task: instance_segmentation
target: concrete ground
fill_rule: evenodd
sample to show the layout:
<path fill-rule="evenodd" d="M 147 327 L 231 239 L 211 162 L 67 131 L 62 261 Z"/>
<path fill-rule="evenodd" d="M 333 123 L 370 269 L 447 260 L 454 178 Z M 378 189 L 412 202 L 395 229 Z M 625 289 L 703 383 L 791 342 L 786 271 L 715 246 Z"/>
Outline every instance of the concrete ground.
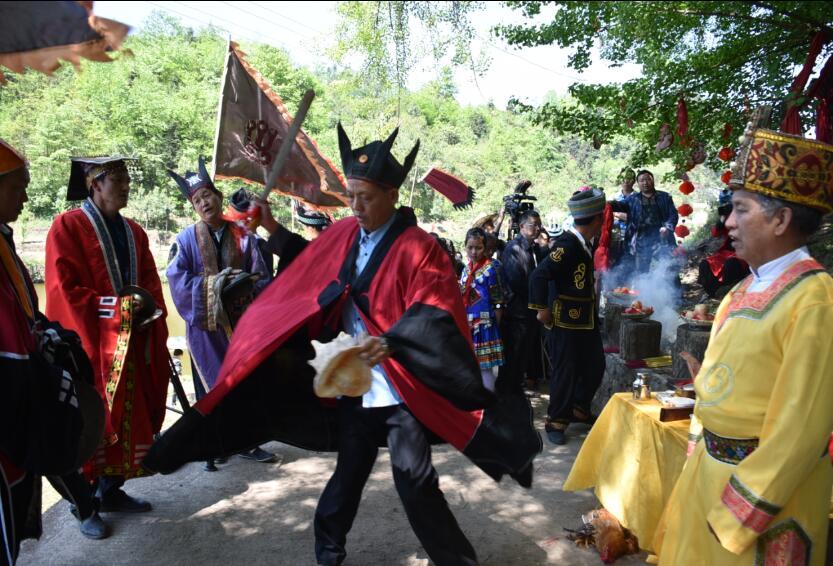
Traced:
<path fill-rule="evenodd" d="M 129 493 L 152 501 L 155 510 L 139 515 L 103 514 L 113 530 L 111 538 L 96 542 L 82 536 L 66 502 L 59 501 L 43 513 L 44 535 L 40 541 L 25 541 L 18 565 L 78 565 L 259 564 L 302 566 L 315 564 L 312 519 L 317 500 L 335 466 L 335 454 L 310 452 L 273 442 L 264 447 L 280 455 L 280 463 L 264 464 L 233 457 L 215 473 L 204 472 L 200 463 L 190 464 L 174 474 L 131 480 L 126 487 Z M 544 450 L 535 461 L 534 487 L 526 491 L 508 478 L 498 485 L 448 445 L 435 447 L 433 461 L 441 477 L 440 484 L 457 519 L 474 546 L 483 566 L 563 564 L 568 565 L 602 565 L 595 548 L 581 549 L 566 539 L 564 527 L 578 528 L 581 514 L 599 506 L 592 492 L 566 493 L 560 488 L 589 429 L 575 424 L 567 446 L 555 446 L 545 441 Z M 364 492 L 362 504 L 348 540 L 348 557 L 344 566 L 375 565 L 425 566 L 430 562 L 411 530 L 393 486 L 388 453 L 382 450 Z M 532 398 L 539 427 L 547 399 L 545 395 Z M 644 563 L 645 554 L 619 559 L 620 564 Z"/>

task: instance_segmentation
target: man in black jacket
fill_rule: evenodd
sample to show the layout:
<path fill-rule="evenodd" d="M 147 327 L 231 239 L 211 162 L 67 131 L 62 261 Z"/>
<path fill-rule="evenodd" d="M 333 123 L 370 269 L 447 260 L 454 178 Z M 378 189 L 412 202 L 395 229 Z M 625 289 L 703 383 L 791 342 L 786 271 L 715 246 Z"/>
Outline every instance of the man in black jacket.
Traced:
<path fill-rule="evenodd" d="M 503 319 L 501 334 L 504 343 L 505 365 L 501 367 L 496 383 L 496 391 L 499 395 L 516 394 L 523 395 L 523 381 L 529 358 L 533 355 L 535 343 L 540 342 L 540 328 L 535 318 L 535 314 L 527 307 L 528 302 L 529 277 L 546 253 L 535 241 L 541 231 L 541 218 L 537 211 L 531 210 L 523 213 L 519 220 L 519 234 L 507 244 L 500 256 L 502 274 L 510 296 Z"/>
<path fill-rule="evenodd" d="M 574 225 L 566 229 L 555 239 L 549 255 L 542 260 L 531 276 L 529 287 L 529 308 L 538 311 L 537 319 L 552 330 L 549 334 L 552 369 L 550 380 L 550 400 L 545 428 L 549 441 L 560 445 L 566 443 L 565 431 L 571 422 L 593 423 L 590 404 L 603 376 L 605 361 L 600 333 L 595 285 L 592 241 L 601 231 L 605 201 L 604 193 L 596 187 L 574 193 L 567 204 L 574 219 Z M 550 292 L 553 287 L 555 295 L 550 305 Z"/>

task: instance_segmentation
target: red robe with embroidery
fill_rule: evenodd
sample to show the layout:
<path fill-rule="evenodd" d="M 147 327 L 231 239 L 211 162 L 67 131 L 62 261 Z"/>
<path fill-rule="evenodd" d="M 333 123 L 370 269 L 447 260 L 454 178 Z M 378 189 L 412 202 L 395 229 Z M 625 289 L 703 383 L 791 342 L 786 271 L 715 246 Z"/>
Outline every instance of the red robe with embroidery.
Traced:
<path fill-rule="evenodd" d="M 120 281 L 114 280 L 113 265 L 115 254 L 103 224 L 95 225 L 88 212 L 91 201 L 86 201 L 82 207 L 62 214 L 55 219 L 47 236 L 45 276 L 47 295 L 46 316 L 79 333 L 93 366 L 96 389 L 104 400 L 106 412 L 103 446 L 83 468 L 89 479 L 102 475 L 134 477 L 147 473 L 139 464 L 152 443 L 153 435 L 160 430 L 165 415 L 165 395 L 170 374 L 168 354 L 166 350 L 167 330 L 164 315 L 143 330 L 131 329 L 132 308 L 129 300 L 123 301 L 116 297 Z M 131 220 L 126 220 L 129 240 L 133 242 L 130 267 L 134 283 L 150 292 L 158 308 L 165 309 L 160 280 L 148 244 L 147 236 L 140 226 Z"/>
<path fill-rule="evenodd" d="M 157 441 L 143 464 L 154 470 L 169 473 L 189 461 L 238 450 L 272 438 L 314 450 L 335 450 L 334 412 L 314 396 L 311 383 L 315 372 L 304 362 L 312 357 L 309 339 L 328 340 L 338 332 L 344 300 L 351 295 L 370 334 L 385 336 L 394 354 L 383 363 L 384 370 L 403 402 L 427 429 L 462 452 L 496 480 L 509 473 L 525 486 L 531 482 L 531 461 L 541 448 L 541 441 L 532 424 L 530 407 L 522 396 L 497 400 L 483 386 L 455 276 L 446 254 L 432 237 L 417 227 L 411 209 L 401 209 L 358 278 L 350 280 L 358 248 L 359 226 L 353 217 L 338 222 L 313 241 L 253 303 L 238 323 L 215 388 Z"/>

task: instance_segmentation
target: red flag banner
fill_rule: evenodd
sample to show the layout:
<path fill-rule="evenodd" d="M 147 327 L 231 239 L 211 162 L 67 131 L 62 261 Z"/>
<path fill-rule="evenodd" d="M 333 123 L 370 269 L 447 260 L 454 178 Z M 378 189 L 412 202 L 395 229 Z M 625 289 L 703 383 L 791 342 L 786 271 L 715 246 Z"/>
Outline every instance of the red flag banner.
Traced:
<path fill-rule="evenodd" d="M 472 203 L 474 190 L 460 179 L 444 171 L 437 168 L 433 168 L 423 177 L 422 181 L 450 200 L 456 210 L 469 207 Z"/>
<path fill-rule="evenodd" d="M 219 111 L 217 136 L 215 143 L 215 177 L 219 179 L 238 179 L 248 182 L 265 185 L 272 163 L 287 135 L 292 119 L 282 100 L 261 74 L 248 64 L 243 53 L 234 42 L 230 42 Z M 297 136 L 289 157 L 275 183 L 275 191 L 298 199 L 315 209 L 342 207 L 347 204 L 346 189 L 342 177 L 329 160 L 324 157 L 313 140 L 302 129 Z"/>

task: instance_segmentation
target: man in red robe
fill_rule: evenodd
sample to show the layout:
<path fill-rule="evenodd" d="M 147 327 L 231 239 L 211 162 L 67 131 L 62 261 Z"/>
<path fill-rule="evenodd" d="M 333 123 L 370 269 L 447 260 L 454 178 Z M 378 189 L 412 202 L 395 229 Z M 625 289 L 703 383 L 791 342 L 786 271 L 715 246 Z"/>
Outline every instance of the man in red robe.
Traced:
<path fill-rule="evenodd" d="M 15 564 L 21 540 L 28 538 L 38 538 L 41 533 L 40 476 L 46 474 L 65 474 L 77 466 L 83 422 L 76 386 L 81 374 L 80 368 L 89 365 L 80 351 L 74 374 L 55 363 L 56 359 L 43 344 L 59 344 L 61 335 L 70 340 L 78 338 L 44 319 L 38 311 L 37 296 L 26 268 L 16 252 L 9 223 L 17 219 L 27 199 L 26 189 L 30 179 L 26 161 L 10 146 L 0 139 L 0 313 L 0 421 L 0 566 Z M 54 341 L 44 340 L 44 336 L 55 337 Z"/>
<path fill-rule="evenodd" d="M 353 216 L 335 223 L 307 246 L 249 308 L 238 323 L 215 388 L 156 442 L 143 463 L 152 470 L 170 473 L 188 461 L 196 461 L 216 451 L 231 452 L 272 438 L 313 450 L 339 450 L 337 468 L 320 499 L 315 516 L 316 557 L 319 564 L 340 564 L 346 556 L 346 538 L 380 445 L 389 447 L 395 483 L 410 523 L 430 558 L 437 564 L 477 564 L 476 554 L 448 508 L 431 461 L 430 442 L 441 440 L 450 443 L 497 481 L 507 474 L 526 487 L 531 486 L 531 463 L 542 444 L 532 425 L 529 404 L 521 395 L 498 400 L 483 386 L 454 273 L 448 257 L 433 238 L 418 227 L 412 210 L 396 206 L 398 191 L 416 157 L 416 146 L 401 165 L 390 153 L 396 134 L 354 150 L 339 124 L 339 140 Z M 310 339 L 329 341 L 341 330 L 354 335 L 367 331 L 364 354 L 373 374 L 370 390 L 361 397 L 342 397 L 329 408 L 313 395 Z"/>
<path fill-rule="evenodd" d="M 121 488 L 126 480 L 146 473 L 140 464 L 162 424 L 165 412 L 165 397 L 170 369 L 166 348 L 167 332 L 161 283 L 148 244 L 147 235 L 138 224 L 121 216 L 118 212 L 127 205 L 130 177 L 124 158 L 73 158 L 67 200 L 84 200 L 81 207 L 59 215 L 54 221 L 47 236 L 45 277 L 48 300 L 46 316 L 78 332 L 93 365 L 96 388 L 104 401 L 106 413 L 104 442 L 83 468 L 88 479 L 97 481 L 96 495 L 101 500 L 101 511 L 141 512 L 151 510 L 150 503 L 129 496 Z M 143 314 L 154 307 L 136 298 L 127 286 L 138 286 L 147 291 L 161 312 L 155 320 Z"/>

